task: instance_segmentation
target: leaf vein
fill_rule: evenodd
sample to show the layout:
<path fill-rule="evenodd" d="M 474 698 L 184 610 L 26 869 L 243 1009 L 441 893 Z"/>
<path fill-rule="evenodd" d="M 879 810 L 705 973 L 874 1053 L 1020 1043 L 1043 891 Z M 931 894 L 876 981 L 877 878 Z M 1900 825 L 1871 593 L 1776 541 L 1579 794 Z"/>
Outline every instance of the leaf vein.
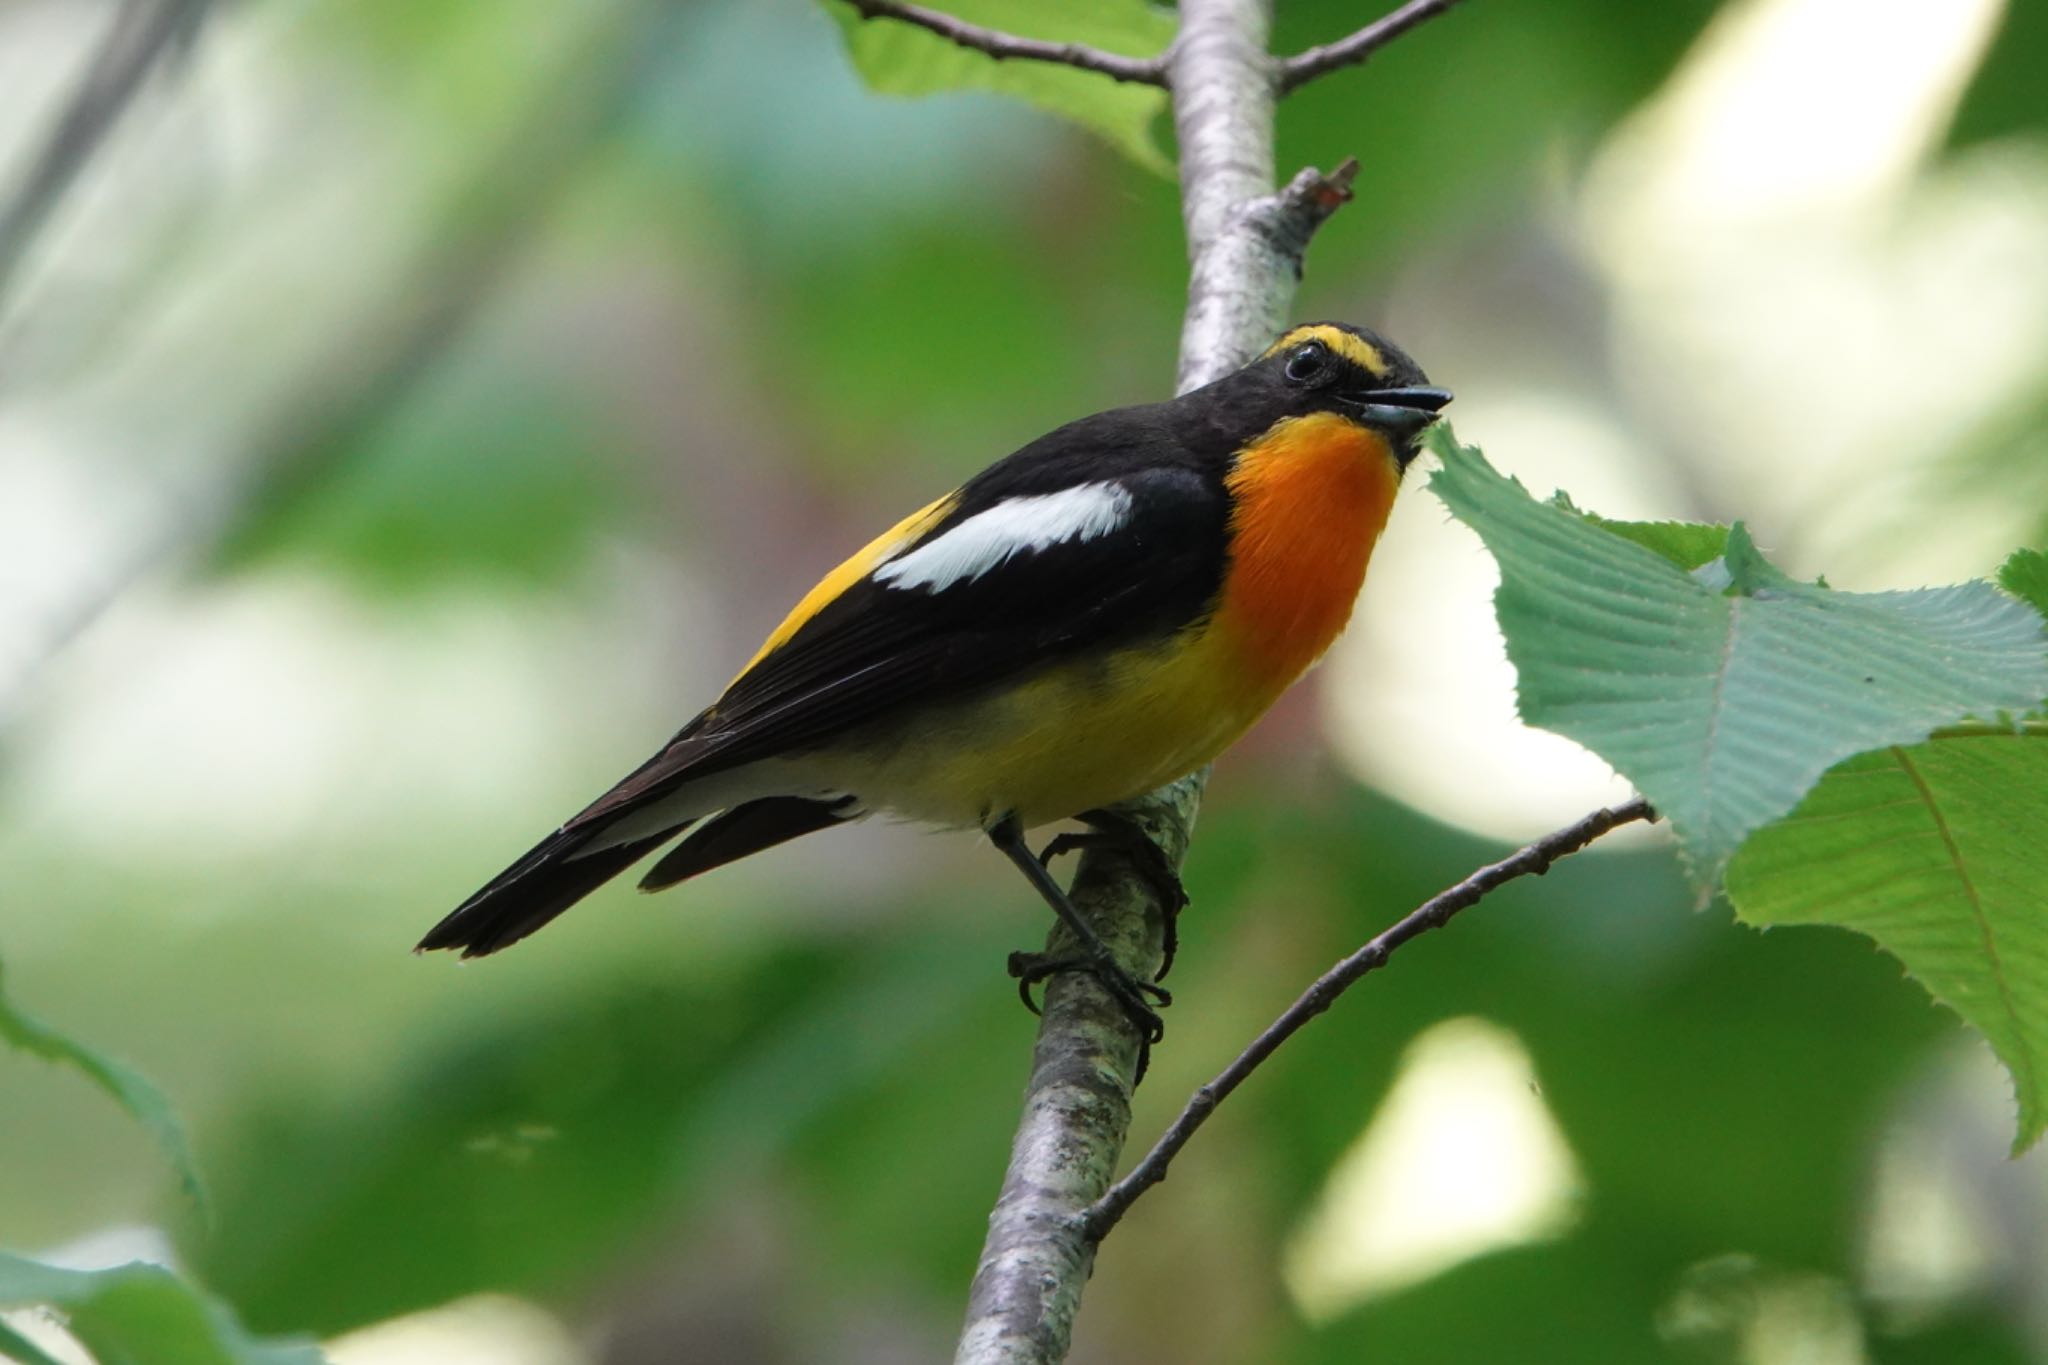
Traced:
<path fill-rule="evenodd" d="M 2004 964 L 1998 952 L 1992 928 L 1978 891 L 1953 836 L 1953 832 L 1932 791 L 1905 748 L 1894 746 L 1892 753 L 1902 769 L 1917 789 L 1939 834 L 1977 923 L 1984 951 L 2001 1004 L 2013 1027 L 2016 1069 L 2021 1071 L 2022 1094 L 2036 1094 L 2038 1073 L 2031 1041 L 2017 1009 Z"/>

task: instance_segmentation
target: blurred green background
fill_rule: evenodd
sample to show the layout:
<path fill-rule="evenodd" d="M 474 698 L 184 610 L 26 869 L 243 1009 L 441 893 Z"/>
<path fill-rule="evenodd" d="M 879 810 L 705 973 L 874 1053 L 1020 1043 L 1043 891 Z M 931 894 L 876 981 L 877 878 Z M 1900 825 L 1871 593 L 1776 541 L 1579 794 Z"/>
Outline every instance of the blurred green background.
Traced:
<path fill-rule="evenodd" d="M 1083 131 L 991 94 L 892 100 L 862 90 L 832 16 L 812 0 L 249 1 L 203 5 L 44 223 L 0 263 L 0 951 L 12 999 L 156 1079 L 188 1122 L 214 1205 L 197 1216 L 142 1133 L 72 1074 L 0 1053 L 0 1247 L 79 1267 L 163 1258 L 267 1331 L 317 1333 L 342 1364 L 927 1361 L 947 1354 L 1006 1152 L 1032 1036 L 1002 961 L 1043 934 L 1041 909 L 977 840 L 876 826 L 818 836 L 652 901 L 614 886 L 518 951 L 467 967 L 406 952 L 438 915 L 648 751 L 713 693 L 809 580 L 900 513 L 1056 422 L 1168 389 L 1185 271 L 1174 186 Z M 1297 312 L 1381 326 L 1458 394 L 1457 429 L 1526 483 L 1615 516 L 1745 519 L 1787 569 L 1864 589 L 1976 577 L 2048 527 L 2048 8 L 2034 0 L 1476 0 L 1282 108 L 1280 167 L 1361 158 L 1361 193 L 1316 242 Z M 2048 1166 L 2006 1159 L 2010 1096 L 1980 1047 L 1864 941 L 1832 931 L 1749 932 L 1689 900 L 1654 833 L 1573 860 L 1404 953 L 1246 1087 L 1103 1249 L 1075 1339 L 1076 1362 L 1704 1362 L 1969 1365 L 2048 1360 Z M 1619 790 L 1581 750 L 1520 728 L 1488 605 L 1490 560 L 1415 489 L 1384 542 L 1357 623 L 1324 668 L 1219 767 L 1194 848 L 1171 1028 L 1137 1104 L 1141 1141 L 1330 960 L 1481 860 Z M 24 180 L 118 7 L 83 0 L 0 3 L 0 193 Z M 1275 46 L 1293 51 L 1360 22 L 1336 0 L 1280 0 Z"/>

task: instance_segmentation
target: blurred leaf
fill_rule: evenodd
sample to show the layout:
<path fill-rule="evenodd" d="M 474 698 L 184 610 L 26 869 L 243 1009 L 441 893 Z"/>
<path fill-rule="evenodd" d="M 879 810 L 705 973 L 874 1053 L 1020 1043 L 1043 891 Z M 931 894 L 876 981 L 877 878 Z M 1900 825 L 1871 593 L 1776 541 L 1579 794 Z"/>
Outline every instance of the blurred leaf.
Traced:
<path fill-rule="evenodd" d="M 26 1338 L 15 1332 L 4 1322 L 0 1322 L 0 1357 L 18 1362 L 22 1365 L 63 1365 Z"/>
<path fill-rule="evenodd" d="M 1604 1264 L 1600 1248 L 1579 1244 L 1515 1249 L 1478 1258 L 1433 1278 L 1388 1302 L 1339 1319 L 1317 1335 L 1311 1360 L 1319 1365 L 1350 1365 L 1369 1360 L 1401 1361 L 1406 1365 L 1463 1365 L 1467 1362 L 1511 1358 L 1519 1365 L 1583 1365 L 1653 1360 L 1660 1357 L 1648 1317 L 1635 1297 L 1613 1292 L 1612 1264 Z M 1512 1339 L 1500 1329 L 1504 1319 L 1516 1323 Z"/>
<path fill-rule="evenodd" d="M 221 554 L 229 567 L 304 557 L 344 570 L 367 584 L 401 592 L 458 577 L 486 576 L 548 582 L 579 564 L 601 528 L 614 522 L 620 502 L 614 469 L 596 438 L 603 427 L 568 411 L 536 385 L 468 357 L 445 374 L 373 428 L 351 427 L 335 437 L 359 448 L 314 462 L 326 471 L 319 487 L 265 499 Z"/>
<path fill-rule="evenodd" d="M 140 1261 L 94 1273 L 63 1269 L 0 1253 L 0 1305 L 8 1308 L 49 1307 L 62 1315 L 66 1329 L 104 1365 L 318 1365 L 324 1357 L 310 1344 L 258 1341 L 247 1334 L 225 1306 L 197 1292 L 162 1267 Z M 48 1357 L 24 1355 L 16 1357 L 38 1365 Z"/>
<path fill-rule="evenodd" d="M 59 1033 L 16 1009 L 0 990 L 0 1041 L 44 1060 L 76 1069 L 109 1095 L 149 1133 L 171 1165 L 187 1195 L 203 1209 L 205 1196 L 198 1169 L 181 1127 L 167 1099 L 151 1082 L 121 1063 Z"/>
<path fill-rule="evenodd" d="M 2048 50 L 2048 8 L 2034 0 L 2005 0 L 2001 23 L 1976 75 L 1967 88 L 1948 136 L 1952 145 L 1968 145 L 2021 134 L 2038 134 L 2048 122 L 2048 108 L 2041 99 L 2040 64 L 2043 52 Z"/>
<path fill-rule="evenodd" d="M 786 955 L 730 974 L 715 986 L 643 976 L 568 1000 L 538 1001 L 501 1023 L 424 1043 L 378 1095 L 293 1095 L 274 1083 L 250 1092 L 247 1112 L 213 1143 L 224 1150 L 215 1232 L 183 1246 L 196 1268 L 261 1330 L 302 1327 L 327 1335 L 487 1289 L 553 1293 L 603 1274 L 608 1252 L 631 1244 L 671 1197 L 674 1134 L 729 1056 L 769 1022 L 801 1006 L 821 981 L 823 961 Z"/>
<path fill-rule="evenodd" d="M 885 95 L 918 96 L 957 90 L 988 90 L 1016 96 L 1092 130 L 1142 167 L 1166 177 L 1173 171 L 1157 139 L 1157 123 L 1168 107 L 1166 91 L 1152 86 L 1116 82 L 1096 73 L 1045 62 L 996 60 L 913 25 L 886 19 L 863 20 L 849 5 L 823 0 L 841 27 L 854 65 L 870 88 Z M 1148 57 L 1161 51 L 1174 36 L 1175 24 L 1168 12 L 1137 0 L 947 0 L 944 11 L 967 22 L 1025 37 L 1081 43 L 1122 55 Z"/>
<path fill-rule="evenodd" d="M 329 1334 L 487 1289 L 559 1297 L 600 1288 L 651 1234 L 725 1194 L 851 1092 L 867 1106 L 873 1069 L 915 1056 L 948 1023 L 960 989 L 984 977 L 990 994 L 1003 995 L 999 953 L 917 924 L 923 942 L 906 946 L 883 937 L 857 950 L 777 952 L 693 978 L 667 963 L 590 983 L 561 999 L 522 1000 L 517 1010 L 459 1035 L 425 1041 L 379 1093 L 321 1097 L 252 1088 L 247 1111 L 214 1144 L 226 1149 L 215 1230 L 183 1249 L 259 1328 L 304 1327 Z M 500 971 L 498 991 L 523 992 L 520 976 Z M 965 949 L 986 967 L 980 977 L 962 967 Z M 1000 1169 L 1000 1141 L 987 1153 Z"/>
<path fill-rule="evenodd" d="M 1980 727 L 1922 744 L 1861 755 L 1835 767 L 1789 817 L 1754 834 L 1728 869 L 1728 893 L 1742 919 L 1758 925 L 1825 923 L 1863 932 L 1899 959 L 1929 992 L 1985 1035 L 2014 1078 L 2019 1108 L 2018 1150 L 2035 1142 L 2048 1126 L 2048 917 L 2042 913 L 2042 887 L 2048 887 L 2048 726 L 2015 733 Z"/>
<path fill-rule="evenodd" d="M 1929 498 L 2008 509 L 2016 506 L 2031 511 L 2033 526 L 2026 540 L 2048 540 L 2048 355 L 2039 356 L 2040 372 L 1958 435 L 1939 458 L 1926 462 L 1919 472 L 1917 489 L 1902 491 L 1901 528 L 1909 527 L 1911 514 Z"/>
<path fill-rule="evenodd" d="M 1527 202 L 1544 200 L 1558 166 L 1589 156 L 1607 128 L 1657 88 L 1718 8 L 1720 0 L 1561 0 L 1551 4 L 1463 6 L 1411 32 L 1358 68 L 1334 73 L 1290 95 L 1279 114 L 1279 166 L 1283 177 L 1306 163 L 1326 166 L 1350 153 L 1361 159 L 1360 202 L 1368 210 L 1339 213 L 1322 230 L 1309 265 L 1311 287 L 1354 261 L 1382 280 L 1417 257 L 1441 250 L 1444 237 L 1509 232 Z M 1361 25 L 1362 10 L 1346 0 L 1292 0 L 1275 8 L 1275 51 L 1291 51 L 1338 38 Z"/>
<path fill-rule="evenodd" d="M 376 100 L 411 120 L 415 138 L 460 141 L 532 99 L 536 87 L 556 73 L 559 59 L 582 60 L 581 45 L 629 12 L 641 0 L 592 0 L 569 8 L 539 0 L 498 0 L 492 4 L 417 4 L 402 0 L 355 0 L 347 5 L 310 5 L 285 35 L 327 62 L 343 56 L 374 85 Z M 611 72 L 593 70 L 590 85 L 599 88 Z"/>
<path fill-rule="evenodd" d="M 1502 567 L 1495 607 L 1517 677 L 1522 719 L 1579 741 L 1609 761 L 1651 799 L 1678 835 L 1696 885 L 1709 891 L 1744 836 L 1790 810 L 1829 767 L 1854 753 L 1923 739 L 1936 727 L 1968 717 L 2032 709 L 2048 692 L 2048 644 L 2040 615 L 1982 583 L 1910 592 L 1843 593 L 1792 581 L 1764 560 L 1739 524 L 1731 529 L 1724 558 L 1690 576 L 1660 555 L 1556 506 L 1543 504 L 1440 430 L 1433 442 L 1444 461 L 1430 485 L 1457 516 L 1477 531 Z"/>
<path fill-rule="evenodd" d="M 863 1071 L 861 1088 L 798 1134 L 788 1153 L 814 1206 L 813 1234 L 838 1264 L 852 1268 L 855 1292 L 889 1278 L 912 1279 L 947 1308 L 972 1271 L 986 1228 L 987 1207 L 999 1187 L 1017 1120 L 1017 1099 L 1028 1069 L 1035 1024 L 999 975 L 1005 950 L 1037 941 L 1043 931 L 1026 902 L 987 916 L 968 941 L 955 940 L 944 975 L 927 975 L 922 994 L 943 993 L 944 1015 L 921 1029 L 915 1046 L 896 1049 L 884 1065 Z M 899 988 L 860 1011 L 861 1033 L 894 1033 L 907 1003 Z M 806 1074 L 831 1077 L 834 1069 L 813 1063 Z M 887 1247 L 886 1264 L 878 1264 L 877 1247 Z"/>
<path fill-rule="evenodd" d="M 2029 1348 L 2021 1323 L 1998 1303 L 1979 1302 L 1961 1306 L 1965 1311 L 1951 1311 L 1913 1331 L 1886 1332 L 1879 1335 L 1879 1355 L 1886 1365 L 2038 1365 L 2038 1355 Z"/>
<path fill-rule="evenodd" d="M 485 340 L 505 344 L 505 330 L 477 336 L 478 316 L 500 297 L 508 273 L 549 218 L 546 208 L 572 182 L 654 74 L 669 42 L 669 8 L 651 0 L 608 0 L 568 11 L 523 0 L 531 15 L 477 6 L 423 7 L 381 2 L 331 11 L 365 39 L 389 27 L 371 69 L 384 78 L 405 70 L 432 100 L 512 106 L 509 113 L 462 138 L 461 173 L 440 192 L 441 210 L 404 269 L 257 427 L 225 517 L 206 547 L 208 560 L 231 568 L 267 553 L 307 551 L 387 586 L 414 586 L 422 578 L 477 570 L 545 578 L 578 561 L 597 523 L 614 507 L 605 469 L 588 458 L 602 424 L 531 380 L 518 360 L 488 353 Z M 471 124 L 467 108 L 422 120 L 437 131 Z"/>
<path fill-rule="evenodd" d="M 801 367 L 815 411 L 786 413 L 787 425 L 810 419 L 800 446 L 841 477 L 871 488 L 879 465 L 892 476 L 903 476 L 908 456 L 926 448 L 942 451 L 952 466 L 939 476 L 950 483 L 1056 422 L 1080 415 L 1073 393 L 1087 384 L 1062 328 L 1072 323 L 1057 286 L 1018 288 L 1034 257 L 1012 231 L 936 225 L 903 230 L 874 249 L 835 258 L 831 270 L 805 271 L 787 305 L 802 310 L 807 325 L 792 334 L 764 337 L 759 350 Z M 986 336 L 991 325 L 1000 325 L 1004 362 L 999 375 L 991 370 L 984 346 L 961 346 L 962 337 Z M 964 429 L 979 436 L 992 427 L 1000 444 L 992 449 L 949 436 Z M 935 497 L 944 484 L 928 492 L 913 486 L 906 495 Z"/>

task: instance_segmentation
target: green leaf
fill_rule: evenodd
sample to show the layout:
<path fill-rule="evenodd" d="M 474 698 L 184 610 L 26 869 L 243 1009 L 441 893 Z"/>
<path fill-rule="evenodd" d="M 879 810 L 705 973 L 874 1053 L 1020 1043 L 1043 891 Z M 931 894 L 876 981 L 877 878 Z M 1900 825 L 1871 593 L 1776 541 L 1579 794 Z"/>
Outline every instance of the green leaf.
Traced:
<path fill-rule="evenodd" d="M 1610 533 L 1650 549 L 1681 569 L 1692 572 L 1723 556 L 1728 542 L 1730 527 L 1713 524 L 1670 521 L 1642 522 L 1612 520 L 1590 512 L 1578 512 L 1584 519 Z M 1572 510 L 1567 499 L 1558 503 Z"/>
<path fill-rule="evenodd" d="M 1968 726 L 1942 731 L 1930 742 L 1860 755 L 1833 768 L 1790 816 L 1756 833 L 1729 865 L 1726 888 L 1740 918 L 1755 925 L 1826 923 L 1861 931 L 1900 960 L 1927 990 L 1985 1036 L 2014 1078 L 2019 1109 L 2018 1150 L 2048 1131 L 2048 921 L 2041 888 L 2048 887 L 2048 726 Z"/>
<path fill-rule="evenodd" d="M 2007 592 L 2027 602 L 2043 615 L 2048 617 L 2048 555 L 2036 550 L 2019 550 L 2009 557 L 1999 570 L 1998 581 Z"/>
<path fill-rule="evenodd" d="M 137 1262 L 97 1272 L 67 1270 L 0 1252 L 0 1308 L 48 1307 L 62 1314 L 67 1330 L 103 1365 L 320 1365 L 322 1354 L 311 1344 L 257 1340 L 248 1335 L 225 1306 L 199 1293 L 161 1266 Z M 48 1357 L 0 1336 L 0 1348 L 33 1365 L 44 1365 Z"/>
<path fill-rule="evenodd" d="M 78 1070 L 109 1095 L 153 1138 L 178 1175 L 182 1187 L 195 1204 L 205 1207 L 205 1196 L 198 1169 L 182 1129 L 167 1099 L 151 1082 L 122 1063 L 70 1039 L 16 1009 L 0 989 L 0 1040 L 33 1056 Z"/>
<path fill-rule="evenodd" d="M 1683 570 L 1691 572 L 1723 556 L 1728 541 L 1729 527 L 1709 524 L 1678 522 L 1636 522 L 1614 521 L 1588 514 L 1590 521 L 1608 532 L 1649 548 Z"/>
<path fill-rule="evenodd" d="M 1670 822 L 1699 891 L 1711 892 L 1726 861 L 1750 833 L 1791 810 L 1828 768 L 1856 753 L 1925 739 L 1935 728 L 1967 718 L 2030 710 L 2048 693 L 2048 644 L 2039 615 L 1983 582 L 1909 592 L 1847 593 L 1793 581 L 1764 560 L 1740 525 L 1730 529 L 1723 558 L 1690 576 L 1665 557 L 1558 506 L 1539 503 L 1470 448 L 1441 433 L 1433 438 L 1444 463 L 1430 485 L 1452 512 L 1478 532 L 1502 568 L 1496 611 L 1517 676 L 1521 717 L 1586 745 L 1636 784 Z"/>
<path fill-rule="evenodd" d="M 1152 86 L 1117 82 L 1097 73 L 1047 62 L 994 59 L 913 25 L 889 19 L 863 20 L 849 5 L 826 0 L 826 5 L 843 30 L 852 63 L 870 89 L 885 95 L 920 96 L 959 90 L 988 90 L 1015 96 L 1091 130 L 1141 166 L 1169 178 L 1173 171 L 1158 139 L 1157 126 L 1168 105 L 1165 90 Z M 949 0 L 944 11 L 966 22 L 1025 37 L 1083 44 L 1126 56 L 1150 57 L 1165 49 L 1176 29 L 1169 13 L 1138 0 Z"/>
<path fill-rule="evenodd" d="M 1766 560 L 1754 542 L 1744 524 L 1738 521 L 1729 528 L 1727 547 L 1722 557 L 1726 589 L 1745 597 L 1753 597 L 1773 589 L 1793 590 L 1802 586 Z"/>
<path fill-rule="evenodd" d="M 1947 133 L 1950 147 L 1980 145 L 2007 139 L 2039 136 L 2042 119 L 2039 78 L 2041 53 L 2048 48 L 2048 8 L 2037 4 L 2015 3 L 2001 7 L 1996 38 L 1987 45 Z"/>

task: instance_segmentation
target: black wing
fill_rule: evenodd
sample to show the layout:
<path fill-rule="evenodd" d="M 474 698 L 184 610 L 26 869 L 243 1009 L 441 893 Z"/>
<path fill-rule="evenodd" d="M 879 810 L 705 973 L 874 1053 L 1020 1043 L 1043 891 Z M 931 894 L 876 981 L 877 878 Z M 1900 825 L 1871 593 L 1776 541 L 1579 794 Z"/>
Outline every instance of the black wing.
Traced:
<path fill-rule="evenodd" d="M 1115 482 L 1130 495 L 1126 520 L 1107 534 L 1020 552 L 978 577 L 934 591 L 860 579 L 815 613 L 784 644 L 754 665 L 659 755 L 569 823 L 570 829 L 590 826 L 666 794 L 688 780 L 764 758 L 822 747 L 856 727 L 982 691 L 1056 660 L 1166 636 L 1206 615 L 1221 588 L 1229 517 L 1219 468 L 1204 468 L 1158 433 L 1150 442 L 1132 442 L 1128 416 L 1112 412 L 1055 433 L 993 467 L 961 489 L 957 508 L 918 541 L 927 546 L 967 520 L 1006 501 L 1094 482 Z M 1096 425 L 1122 429 L 1123 445 L 1104 445 Z"/>

